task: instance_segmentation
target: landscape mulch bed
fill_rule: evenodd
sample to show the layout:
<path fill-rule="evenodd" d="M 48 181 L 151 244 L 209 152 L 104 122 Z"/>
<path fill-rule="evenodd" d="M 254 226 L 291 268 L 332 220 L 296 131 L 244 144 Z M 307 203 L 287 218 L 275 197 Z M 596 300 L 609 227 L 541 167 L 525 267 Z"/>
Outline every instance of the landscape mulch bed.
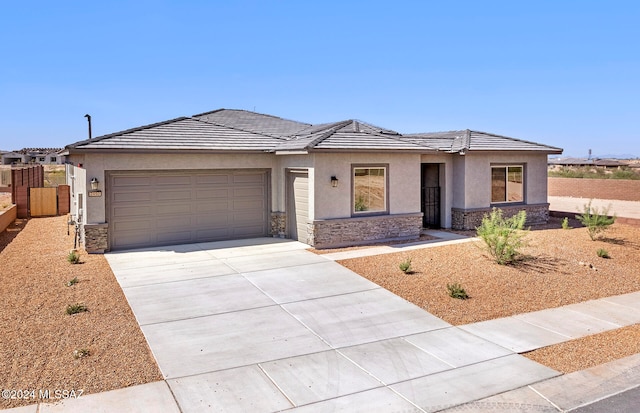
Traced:
<path fill-rule="evenodd" d="M 357 273 L 452 324 L 459 325 L 503 317 L 576 303 L 599 298 L 640 291 L 640 228 L 615 223 L 599 240 L 591 241 L 585 228 L 579 227 L 575 220 L 570 223 L 577 228 L 561 229 L 560 219 L 552 218 L 549 224 L 530 231 L 527 236 L 528 246 L 523 249 L 524 259 L 513 265 L 499 265 L 489 258 L 480 241 L 337 261 Z M 560 371 L 567 372 L 586 368 L 598 363 L 617 359 L 639 351 L 640 331 L 636 326 L 608 332 L 539 350 L 527 355 L 538 361 Z M 457 283 L 471 296 L 468 300 L 453 299 L 448 294 L 447 285 Z M 399 264 L 410 258 L 412 272 L 406 274 L 399 269 Z M 599 258 L 596 251 L 604 248 L 612 258 Z"/>
<path fill-rule="evenodd" d="M 73 265 L 67 261 L 67 255 L 73 247 L 73 227 L 67 236 L 67 218 L 63 216 L 19 221 L 0 234 L 0 295 L 2 299 L 0 346 L 0 390 L 35 390 L 36 399 L 16 400 L 0 399 L 0 409 L 56 400 L 38 400 L 39 390 L 81 391 L 85 394 L 111 390 L 161 380 L 161 374 L 119 285 L 103 255 L 90 255 L 80 251 L 81 263 Z M 66 314 L 67 305 L 83 303 L 89 311 L 73 315 Z M 89 350 L 89 356 L 74 358 L 74 350 Z M 68 287 L 67 282 L 76 278 L 77 284 Z"/>

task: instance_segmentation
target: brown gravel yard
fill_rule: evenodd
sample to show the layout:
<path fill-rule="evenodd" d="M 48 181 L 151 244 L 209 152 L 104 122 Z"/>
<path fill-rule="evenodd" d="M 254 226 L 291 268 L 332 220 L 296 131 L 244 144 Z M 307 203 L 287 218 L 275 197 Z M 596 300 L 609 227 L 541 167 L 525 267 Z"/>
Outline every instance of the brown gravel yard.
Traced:
<path fill-rule="evenodd" d="M 527 236 L 529 244 L 523 251 L 527 258 L 514 266 L 502 266 L 491 261 L 485 253 L 481 241 L 338 261 L 348 268 L 454 325 L 476 322 L 632 292 L 640 290 L 640 228 L 615 223 L 605 234 L 603 239 L 591 241 L 585 228 L 579 228 L 578 221 L 572 221 L 573 230 L 561 230 L 560 219 L 552 218 L 548 225 L 534 229 Z M 544 349 L 530 356 L 561 371 L 572 371 L 586 368 L 596 363 L 613 360 L 639 351 L 640 331 L 637 327 L 597 335 L 588 339 L 582 339 Z M 467 301 L 448 297 L 447 284 L 460 283 L 470 297 Z M 404 274 L 398 267 L 399 263 L 411 257 L 413 274 Z M 611 259 L 598 258 L 596 251 L 601 248 L 607 250 Z M 615 340 L 619 340 L 616 346 L 607 345 Z"/>
<path fill-rule="evenodd" d="M 35 400 L 28 396 L 26 400 L 0 400 L 0 409 L 48 401 L 39 399 L 39 390 L 67 390 L 82 391 L 86 394 L 104 391 L 161 380 L 162 377 L 130 308 L 103 255 L 89 255 L 80 250 L 81 264 L 73 265 L 66 261 L 67 255 L 73 246 L 73 227 L 68 237 L 65 216 L 57 217 L 20 220 L 0 235 L 0 295 L 2 299 L 0 347 L 0 390 L 35 390 Z M 74 315 L 66 315 L 66 306 L 76 303 L 86 304 L 88 311 Z M 74 350 L 88 349 L 91 355 L 74 359 Z M 71 287 L 66 283 L 76 277 L 79 282 Z"/>

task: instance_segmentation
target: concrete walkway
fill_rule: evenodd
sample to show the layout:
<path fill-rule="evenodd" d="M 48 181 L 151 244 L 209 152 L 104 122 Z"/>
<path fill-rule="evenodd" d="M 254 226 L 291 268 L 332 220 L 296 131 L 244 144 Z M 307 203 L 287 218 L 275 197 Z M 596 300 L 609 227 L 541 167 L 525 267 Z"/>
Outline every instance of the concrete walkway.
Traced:
<path fill-rule="evenodd" d="M 497 320 L 454 327 L 322 256 L 305 251 L 306 245 L 278 238 L 197 244 L 106 254 L 166 380 L 82 397 L 57 404 L 32 405 L 15 411 L 24 412 L 191 412 L 214 411 L 237 412 L 332 412 L 423 412 L 438 411 L 460 405 L 468 411 L 479 411 L 497 403 L 512 403 L 515 407 L 510 411 L 532 411 L 539 406 L 559 410 L 626 390 L 640 383 L 640 356 L 628 358 L 597 372 L 563 376 L 516 353 L 640 321 L 640 292 Z M 533 406 L 532 410 L 521 410 L 522 404 Z"/>
<path fill-rule="evenodd" d="M 600 209 L 608 208 L 611 215 L 615 214 L 621 218 L 628 218 L 636 220 L 640 220 L 640 202 L 630 201 L 613 200 L 593 199 L 591 205 Z M 550 196 L 548 196 L 548 200 L 550 204 L 550 210 L 575 214 L 579 214 L 583 212 L 584 206 L 589 203 L 590 199 L 582 198 Z"/>

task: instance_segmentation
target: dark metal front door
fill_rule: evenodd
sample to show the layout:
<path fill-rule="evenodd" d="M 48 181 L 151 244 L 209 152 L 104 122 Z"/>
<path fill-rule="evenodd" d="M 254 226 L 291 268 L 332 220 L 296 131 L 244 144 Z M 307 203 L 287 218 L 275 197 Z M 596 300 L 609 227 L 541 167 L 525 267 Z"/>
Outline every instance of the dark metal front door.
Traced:
<path fill-rule="evenodd" d="M 423 219 L 423 227 L 428 228 L 437 228 L 441 227 L 441 222 L 440 218 L 441 214 L 440 208 L 441 202 L 441 189 L 439 185 L 439 164 L 422 164 L 421 192 Z"/>

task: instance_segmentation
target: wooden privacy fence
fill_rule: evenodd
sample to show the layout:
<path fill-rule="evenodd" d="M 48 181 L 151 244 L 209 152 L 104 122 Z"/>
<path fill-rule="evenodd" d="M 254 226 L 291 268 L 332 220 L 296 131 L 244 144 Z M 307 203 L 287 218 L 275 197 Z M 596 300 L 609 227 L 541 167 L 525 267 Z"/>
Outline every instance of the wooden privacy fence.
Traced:
<path fill-rule="evenodd" d="M 12 201 L 17 207 L 17 218 L 24 218 L 42 216 L 48 216 L 63 215 L 69 213 L 70 209 L 70 187 L 67 185 L 59 185 L 58 187 L 44 188 L 44 169 L 42 165 L 34 165 L 26 167 L 11 168 L 11 181 Z"/>
<path fill-rule="evenodd" d="M 58 211 L 57 192 L 57 188 L 53 187 L 51 188 L 30 188 L 30 214 L 32 217 L 51 216 L 57 215 Z"/>

